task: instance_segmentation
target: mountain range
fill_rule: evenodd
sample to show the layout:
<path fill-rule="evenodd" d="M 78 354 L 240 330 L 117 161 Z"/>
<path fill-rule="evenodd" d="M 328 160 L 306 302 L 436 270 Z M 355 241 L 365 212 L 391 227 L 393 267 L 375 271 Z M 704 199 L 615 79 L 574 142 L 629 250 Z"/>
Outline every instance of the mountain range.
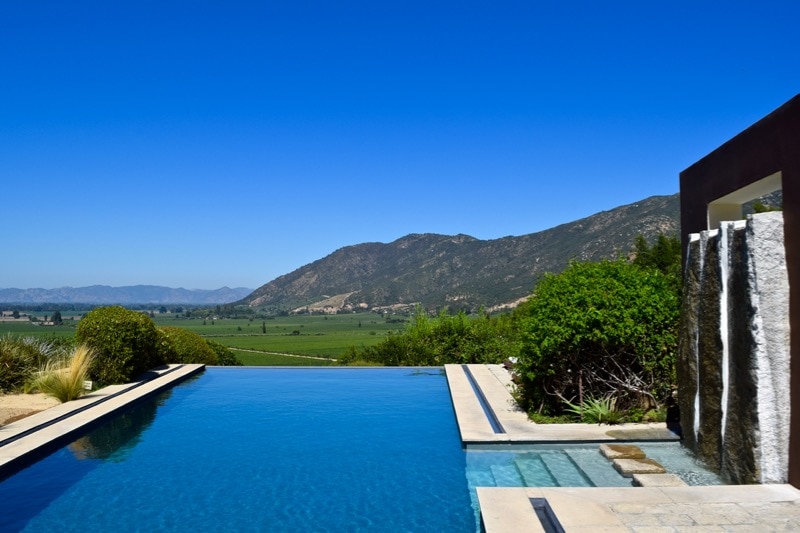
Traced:
<path fill-rule="evenodd" d="M 186 305 L 212 305 L 228 303 L 242 298 L 250 294 L 253 289 L 224 287 L 216 290 L 186 289 L 147 285 L 116 287 L 100 285 L 78 288 L 66 287 L 54 289 L 35 288 L 31 289 L 0 289 L 0 302 L 14 304 L 64 303 L 105 305 L 112 304 L 129 305 L 133 304 Z"/>
<path fill-rule="evenodd" d="M 256 290 L 224 287 L 216 290 L 191 290 L 148 285 L 117 287 L 98 285 L 77 288 L 41 289 L 0 289 L 0 302 L 15 304 L 68 303 L 104 305 L 110 304 L 211 305 L 232 303 L 270 311 L 329 312 L 407 308 L 419 304 L 429 308 L 449 307 L 453 310 L 500 309 L 513 307 L 528 296 L 539 278 L 548 272 L 559 273 L 573 260 L 597 260 L 629 255 L 638 234 L 652 241 L 660 234 L 679 235 L 679 194 L 655 196 L 536 233 L 483 240 L 466 235 L 410 234 L 389 243 L 366 243 L 343 247 L 325 257 L 266 283 Z"/>
<path fill-rule="evenodd" d="M 679 194 L 669 196 L 655 196 L 536 233 L 485 240 L 465 235 L 409 234 L 390 243 L 367 243 L 344 247 L 327 256 L 271 281 L 235 303 L 256 308 L 288 310 L 298 312 L 333 312 L 363 309 L 396 308 L 417 305 L 468 310 L 509 308 L 528 296 L 538 279 L 547 272 L 560 272 L 573 260 L 597 260 L 629 255 L 639 233 L 650 241 L 660 234 L 679 235 Z"/>

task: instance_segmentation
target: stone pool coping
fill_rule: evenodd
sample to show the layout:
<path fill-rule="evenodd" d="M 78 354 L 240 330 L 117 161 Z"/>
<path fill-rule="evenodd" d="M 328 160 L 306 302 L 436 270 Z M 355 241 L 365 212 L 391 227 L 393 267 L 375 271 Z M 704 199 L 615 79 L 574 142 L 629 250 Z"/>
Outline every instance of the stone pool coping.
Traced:
<path fill-rule="evenodd" d="M 444 365 L 462 444 L 468 444 L 595 442 L 622 441 L 677 441 L 678 437 L 666 428 L 665 423 L 635 424 L 624 424 L 612 426 L 587 424 L 537 424 L 530 421 L 525 413 L 516 406 L 510 391 L 512 383 L 510 374 L 502 365 L 484 364 Z M 492 415 L 503 431 L 498 433 L 492 422 Z M 488 415 L 481 403 L 481 395 L 488 406 Z M 470 380 L 470 375 L 477 386 L 477 392 Z"/>
<path fill-rule="evenodd" d="M 142 380 L 126 384 L 112 385 L 85 395 L 76 400 L 60 404 L 22 419 L 0 427 L 0 477 L 4 477 L 21 463 L 55 443 L 63 440 L 97 421 L 120 411 L 132 404 L 167 388 L 202 371 L 206 365 L 198 364 L 172 364 L 147 372 Z"/>
<path fill-rule="evenodd" d="M 800 530 L 800 491 L 788 484 L 769 485 L 669 486 L 586 488 L 477 487 L 483 531 L 487 533 L 506 533 L 510 531 L 546 532 L 537 512 L 552 515 L 565 532 L 603 532 L 610 533 L 639 531 L 664 532 L 779 531 Z M 585 424 L 534 424 L 516 407 L 510 392 L 511 380 L 509 372 L 500 365 L 445 365 L 445 371 L 463 445 L 500 444 L 678 440 L 663 424 L 634 424 L 608 427 Z"/>

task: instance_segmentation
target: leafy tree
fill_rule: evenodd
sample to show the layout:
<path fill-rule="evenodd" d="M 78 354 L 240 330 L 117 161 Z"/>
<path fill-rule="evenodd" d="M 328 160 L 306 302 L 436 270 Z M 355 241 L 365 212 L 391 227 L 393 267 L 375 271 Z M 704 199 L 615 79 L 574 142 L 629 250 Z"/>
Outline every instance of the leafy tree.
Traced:
<path fill-rule="evenodd" d="M 644 268 L 622 260 L 593 263 L 573 262 L 562 274 L 545 276 L 534 289 L 532 298 L 516 310 L 523 344 L 515 369 L 520 381 L 519 397 L 525 408 L 545 414 L 559 414 L 568 400 L 573 402 L 581 396 L 597 398 L 614 397 L 619 409 L 641 404 L 657 404 L 657 398 L 665 396 L 673 382 L 679 310 L 679 296 L 669 276 L 654 268 Z"/>
<path fill-rule="evenodd" d="M 644 268 L 655 268 L 663 273 L 680 279 L 681 275 L 681 241 L 675 236 L 667 236 L 663 234 L 659 235 L 651 247 L 641 233 L 635 241 L 634 250 L 635 257 L 633 263 Z"/>
<path fill-rule="evenodd" d="M 218 361 L 216 353 L 209 345 L 203 337 L 196 333 L 180 328 L 168 326 L 160 328 L 160 349 L 164 363 L 173 363 L 196 364 L 216 365 Z"/>
<path fill-rule="evenodd" d="M 163 363 L 159 349 L 159 335 L 156 325 L 150 317 L 143 313 L 126 309 L 120 306 L 99 307 L 90 312 L 80 321 L 76 330 L 76 339 L 79 344 L 85 344 L 94 349 L 95 353 L 90 370 L 90 377 L 102 385 L 129 382 L 140 374 Z"/>
<path fill-rule="evenodd" d="M 51 320 L 52 321 L 54 325 L 61 325 L 63 324 L 63 320 L 61 312 L 57 310 L 53 314 Z"/>

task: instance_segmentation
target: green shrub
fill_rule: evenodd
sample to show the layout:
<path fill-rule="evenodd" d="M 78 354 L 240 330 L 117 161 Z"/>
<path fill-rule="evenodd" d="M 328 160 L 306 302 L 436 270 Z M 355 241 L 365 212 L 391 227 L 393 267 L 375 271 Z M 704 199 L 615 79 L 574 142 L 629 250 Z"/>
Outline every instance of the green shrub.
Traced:
<path fill-rule="evenodd" d="M 676 284 L 672 278 L 655 268 L 645 268 L 619 260 L 594 263 L 572 263 L 562 274 L 545 276 L 536 286 L 531 299 L 519 306 L 516 312 L 523 343 L 515 369 L 519 379 L 520 397 L 525 408 L 548 414 L 559 414 L 564 405 L 563 400 L 571 400 L 579 396 L 581 389 L 586 397 L 600 398 L 613 395 L 620 410 L 635 407 L 648 408 L 667 394 L 675 380 L 674 367 L 677 348 L 677 331 L 680 302 Z"/>
<path fill-rule="evenodd" d="M 33 377 L 36 371 L 49 359 L 60 353 L 59 347 L 49 340 L 11 335 L 0 336 L 0 392 L 7 393 L 21 390 Z"/>
<path fill-rule="evenodd" d="M 563 415 L 553 416 L 541 414 L 534 412 L 528 413 L 528 418 L 533 422 L 537 424 L 562 424 L 575 422 L 574 421 L 573 417 L 569 415 Z"/>
<path fill-rule="evenodd" d="M 379 363 L 388 366 L 437 366 L 450 363 L 456 364 L 473 363 L 498 363 L 516 354 L 519 348 L 511 316 L 492 318 L 486 315 L 472 319 L 462 312 L 450 314 L 444 309 L 438 316 L 431 318 L 424 309 L 418 308 L 402 333 L 390 332 L 383 341 L 373 346 L 358 348 L 352 347 L 339 357 L 340 364 L 348 364 L 357 360 Z"/>
<path fill-rule="evenodd" d="M 57 399 L 62 403 L 76 399 L 85 393 L 84 383 L 87 379 L 94 354 L 91 348 L 85 345 L 79 345 L 70 356 L 54 357 L 47 361 L 37 377 L 33 382 L 32 386 L 42 392 Z"/>
<path fill-rule="evenodd" d="M 163 364 L 158 347 L 159 333 L 152 319 L 140 312 L 131 311 L 120 306 L 100 307 L 90 312 L 79 322 L 76 332 L 77 343 L 86 344 L 96 352 L 90 371 L 90 377 L 102 385 L 129 382 L 145 371 Z"/>
<path fill-rule="evenodd" d="M 204 340 L 215 353 L 217 357 L 217 365 L 224 366 L 243 366 L 243 362 L 239 359 L 233 351 L 226 346 L 214 341 L 207 339 Z"/>
<path fill-rule="evenodd" d="M 163 362 L 168 363 L 199 364 L 216 365 L 218 361 L 217 355 L 201 335 L 181 328 L 168 326 L 160 328 L 160 348 Z"/>
<path fill-rule="evenodd" d="M 642 418 L 642 422 L 666 422 L 666 409 L 662 408 L 663 409 L 653 409 L 644 414 Z"/>
<path fill-rule="evenodd" d="M 368 361 L 361 359 L 356 359 L 350 360 L 346 363 L 346 366 L 361 367 L 368 367 L 383 366 L 383 364 L 379 362 L 373 361 Z"/>

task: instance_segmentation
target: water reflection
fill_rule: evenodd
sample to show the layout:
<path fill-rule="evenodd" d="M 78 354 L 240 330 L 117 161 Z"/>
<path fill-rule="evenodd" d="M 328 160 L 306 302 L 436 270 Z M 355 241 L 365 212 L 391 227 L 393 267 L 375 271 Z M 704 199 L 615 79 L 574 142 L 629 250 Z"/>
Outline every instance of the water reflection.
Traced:
<path fill-rule="evenodd" d="M 133 448 L 140 442 L 142 434 L 154 421 L 158 407 L 164 404 L 171 395 L 171 390 L 159 395 L 158 401 L 146 401 L 119 415 L 66 446 L 77 460 L 96 459 L 117 462 L 123 461 L 127 455 L 127 451 Z"/>

